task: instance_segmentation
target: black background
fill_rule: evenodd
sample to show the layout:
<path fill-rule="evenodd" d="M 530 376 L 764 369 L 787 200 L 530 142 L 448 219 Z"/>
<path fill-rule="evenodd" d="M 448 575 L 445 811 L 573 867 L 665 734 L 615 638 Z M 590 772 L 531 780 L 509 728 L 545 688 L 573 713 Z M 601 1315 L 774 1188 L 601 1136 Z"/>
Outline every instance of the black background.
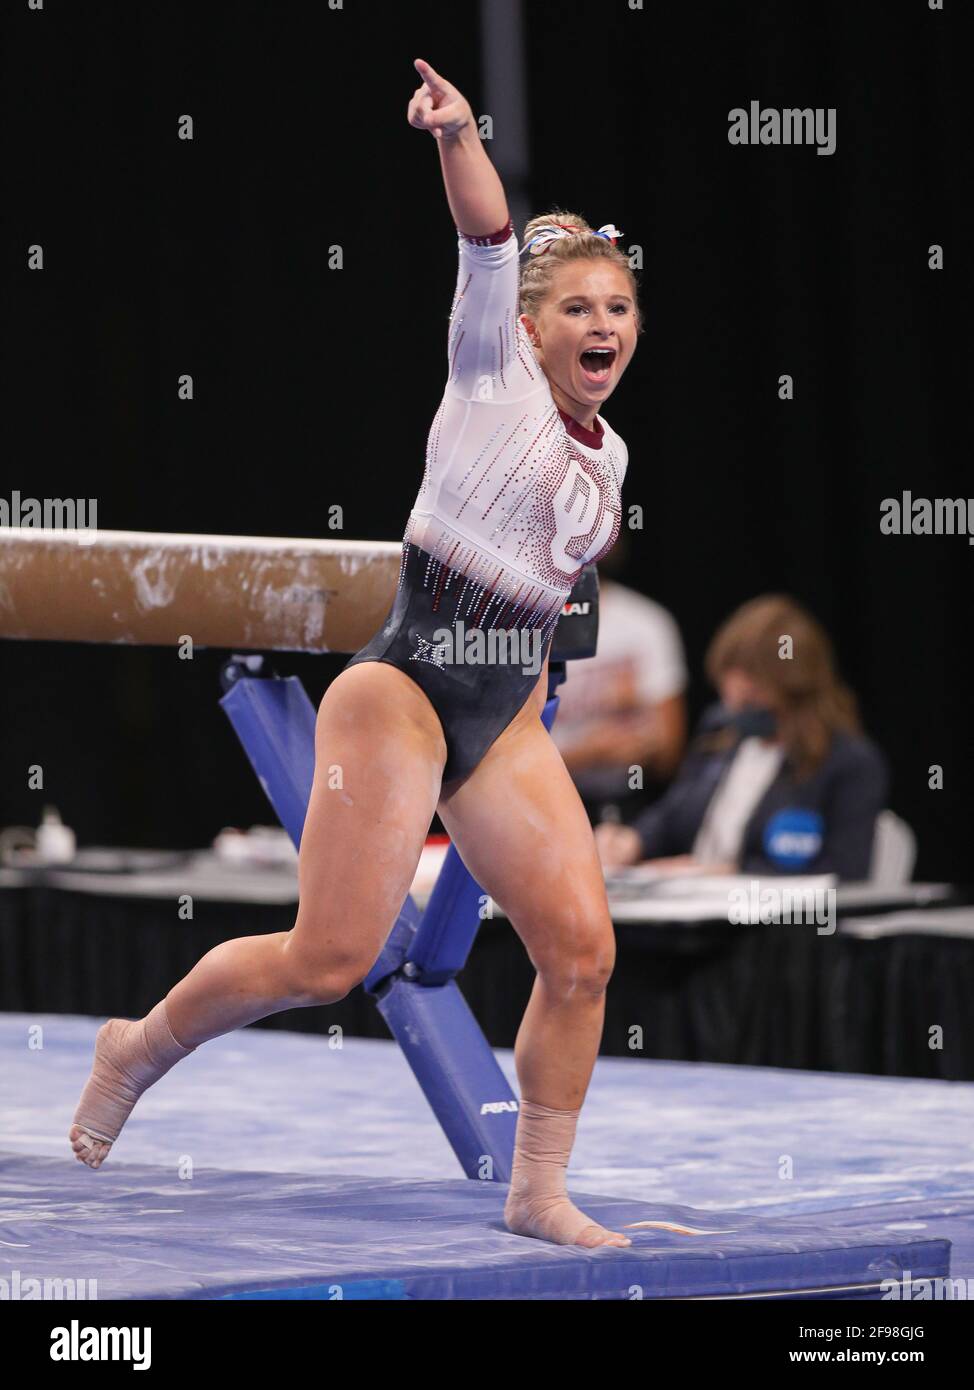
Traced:
<path fill-rule="evenodd" d="M 919 877 L 969 880 L 972 756 L 965 663 L 970 636 L 972 551 L 965 536 L 881 536 L 880 502 L 905 490 L 930 498 L 972 494 L 970 421 L 969 46 L 959 3 L 761 3 L 668 5 L 527 0 L 532 210 L 559 205 L 618 227 L 645 252 L 641 294 L 648 329 L 606 414 L 631 450 L 623 504 L 644 509 L 624 578 L 668 606 L 680 623 L 690 658 L 694 714 L 710 699 L 700 660 L 715 626 L 739 603 L 762 591 L 790 591 L 827 624 L 870 731 L 893 765 L 893 806 L 919 834 Z M 0 90 L 4 153 L 0 495 L 96 497 L 101 528 L 326 536 L 329 506 L 341 505 L 348 537 L 399 539 L 422 472 L 425 438 L 445 382 L 447 318 L 455 280 L 455 240 L 432 139 L 405 123 L 417 56 L 428 59 L 482 110 L 477 8 L 472 2 L 318 5 L 46 1 L 43 12 L 4 6 Z M 203 845 L 224 825 L 274 821 L 217 700 L 220 652 L 183 662 L 170 650 L 8 642 L 0 645 L 0 823 L 37 823 L 42 803 L 54 802 L 85 844 Z M 727 111 L 755 99 L 765 106 L 836 107 L 837 151 L 729 145 Z M 276 669 L 300 674 L 316 700 L 345 657 L 277 657 Z M 44 765 L 45 791 L 27 791 L 27 764 Z M 44 272 L 26 270 L 29 244 L 44 245 Z M 193 374 L 195 401 L 177 400 L 177 377 Z M 944 245 L 945 270 L 927 269 L 930 244 Z M 778 400 L 780 374 L 795 377 L 795 400 Z M 193 142 L 176 139 L 181 114 L 194 116 Z M 928 790 L 928 767 L 944 766 L 944 790 Z M 344 270 L 327 269 L 327 248 L 344 247 Z"/>

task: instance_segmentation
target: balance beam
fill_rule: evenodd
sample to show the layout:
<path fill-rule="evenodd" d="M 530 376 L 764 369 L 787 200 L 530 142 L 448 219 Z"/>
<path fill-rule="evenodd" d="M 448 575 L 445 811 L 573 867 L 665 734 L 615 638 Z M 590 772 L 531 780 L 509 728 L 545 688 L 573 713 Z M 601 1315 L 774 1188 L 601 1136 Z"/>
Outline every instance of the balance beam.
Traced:
<path fill-rule="evenodd" d="M 190 636 L 195 647 L 269 651 L 355 652 L 375 635 L 392 605 L 399 574 L 401 542 L 238 536 L 28 527 L 0 527 L 0 638 L 172 646 Z"/>

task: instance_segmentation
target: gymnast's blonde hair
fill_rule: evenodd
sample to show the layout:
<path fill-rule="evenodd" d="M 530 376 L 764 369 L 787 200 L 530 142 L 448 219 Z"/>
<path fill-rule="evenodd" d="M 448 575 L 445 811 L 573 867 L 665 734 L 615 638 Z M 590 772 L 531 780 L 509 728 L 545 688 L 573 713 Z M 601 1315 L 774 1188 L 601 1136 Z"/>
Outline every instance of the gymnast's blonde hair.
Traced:
<path fill-rule="evenodd" d="M 552 225 L 575 228 L 573 234 L 551 241 L 543 252 L 537 255 L 527 254 L 522 256 L 520 279 L 520 312 L 536 321 L 543 303 L 551 292 L 553 280 L 560 266 L 570 261 L 585 259 L 606 259 L 623 270 L 630 284 L 638 333 L 643 332 L 644 327 L 638 299 L 638 285 L 626 254 L 603 236 L 597 235 L 584 218 L 577 214 L 560 209 L 554 209 L 545 214 L 531 218 L 524 229 L 522 249 L 526 247 L 541 228 Z"/>

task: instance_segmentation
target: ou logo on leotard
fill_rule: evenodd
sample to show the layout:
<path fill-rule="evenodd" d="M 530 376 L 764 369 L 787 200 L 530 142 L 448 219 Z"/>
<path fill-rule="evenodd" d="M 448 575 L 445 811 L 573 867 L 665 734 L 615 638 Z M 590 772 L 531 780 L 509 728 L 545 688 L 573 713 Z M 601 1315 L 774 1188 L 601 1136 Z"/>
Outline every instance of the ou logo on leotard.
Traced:
<path fill-rule="evenodd" d="M 598 531 L 591 535 L 600 498 L 598 481 L 582 469 L 575 457 L 570 457 L 565 473 L 552 500 L 554 512 L 554 532 L 551 538 L 551 553 L 554 566 L 569 574 L 574 574 L 587 559 L 604 551 L 612 536 L 617 517 L 608 505 L 604 507 Z M 590 536 L 586 556 L 581 558 L 567 551 L 568 543 L 580 536 Z"/>

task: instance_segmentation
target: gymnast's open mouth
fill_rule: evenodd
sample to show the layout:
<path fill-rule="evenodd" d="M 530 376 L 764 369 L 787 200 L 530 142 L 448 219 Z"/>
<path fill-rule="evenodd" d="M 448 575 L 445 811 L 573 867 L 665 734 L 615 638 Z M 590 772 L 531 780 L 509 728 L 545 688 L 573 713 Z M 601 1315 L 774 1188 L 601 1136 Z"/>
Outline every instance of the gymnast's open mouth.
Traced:
<path fill-rule="evenodd" d="M 601 384 L 607 380 L 617 355 L 617 349 L 609 347 L 594 347 L 583 350 L 579 358 L 583 373 L 587 380 L 594 384 Z"/>

